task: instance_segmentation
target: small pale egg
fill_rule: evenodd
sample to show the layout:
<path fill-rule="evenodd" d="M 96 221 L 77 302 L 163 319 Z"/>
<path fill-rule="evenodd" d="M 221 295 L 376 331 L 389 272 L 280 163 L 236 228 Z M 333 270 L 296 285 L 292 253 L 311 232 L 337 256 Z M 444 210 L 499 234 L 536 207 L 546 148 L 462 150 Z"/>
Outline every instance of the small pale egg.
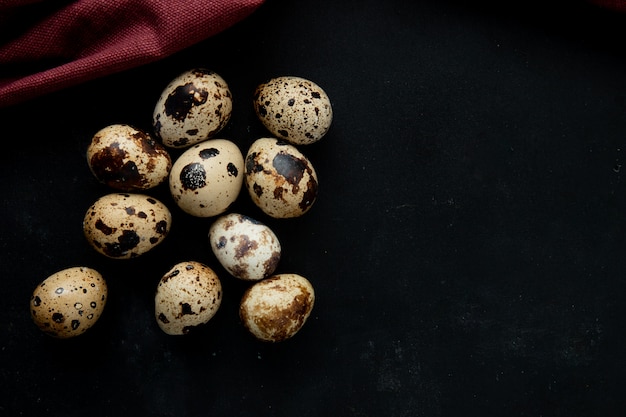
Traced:
<path fill-rule="evenodd" d="M 274 272 L 279 262 L 281 254 L 281 245 L 275 233 L 266 225 L 248 216 L 236 213 L 231 213 L 220 217 L 214 221 L 209 230 L 209 238 L 211 249 L 222 266 L 233 276 L 242 280 L 255 281 L 268 277 Z"/>
<path fill-rule="evenodd" d="M 219 278 L 211 268 L 199 262 L 192 261 L 175 264 L 161 279 L 158 284 L 155 297 L 155 317 L 159 327 L 168 335 L 183 335 L 189 333 L 193 328 L 207 323 L 216 313 L 221 305 L 222 295 L 222 287 Z"/>
<path fill-rule="evenodd" d="M 212 71 L 202 68 L 187 70 L 174 78 L 163 90 L 156 104 L 153 114 L 153 126 L 155 134 L 160 138 L 165 146 L 173 148 L 184 148 L 213 137 L 227 125 L 232 113 L 232 96 L 226 81 L 219 75 Z"/>
<path fill-rule="evenodd" d="M 110 258 L 121 259 L 135 258 L 147 252 L 161 243 L 166 237 L 170 230 L 172 219 L 170 211 L 162 202 L 148 195 L 129 193 L 113 193 L 101 197 L 87 210 L 83 222 L 84 234 L 87 240 L 95 250 Z"/>
<path fill-rule="evenodd" d="M 197 144 L 186 150 L 176 159 L 170 172 L 169 183 L 170 191 L 174 201 L 184 212 L 197 217 L 211 217 L 224 213 L 237 198 L 242 187 L 244 165 L 243 156 L 237 145 L 231 141 L 224 139 L 211 139 Z"/>
<path fill-rule="evenodd" d="M 97 180 L 110 187 L 118 190 L 129 191 L 144 190 L 156 187 L 167 180 L 172 163 L 171 157 L 165 147 L 156 141 L 146 132 L 126 124 L 115 124 L 104 127 L 93 136 L 87 151 L 87 160 L 89 168 Z"/>
<path fill-rule="evenodd" d="M 106 282 L 99 272 L 87 267 L 71 267 L 52 274 L 41 282 L 34 290 L 30 300 L 31 317 L 38 328 L 47 334 L 56 338 L 64 339 L 74 337 L 82 334 L 92 327 L 99 319 L 104 309 L 107 299 L 108 291 Z"/>
<path fill-rule="evenodd" d="M 240 304 L 239 315 L 244 326 L 251 334 L 261 341 L 278 342 L 291 338 L 302 328 L 310 315 L 315 301 L 315 295 L 313 287 L 307 279 L 297 274 L 278 274 L 257 282 L 247 289 L 243 296 Z"/>
<path fill-rule="evenodd" d="M 273 138 L 259 138 L 248 149 L 245 162 L 245 185 L 252 200 L 263 212 L 274 218 L 291 218 L 301 216 L 310 210 L 317 197 L 318 191 L 318 181 L 316 172 L 309 159 L 294 146 L 284 141 Z"/>
<path fill-rule="evenodd" d="M 256 87 L 253 101 L 256 114 L 264 126 L 274 135 L 295 145 L 307 145 L 318 141 L 327 133 L 332 123 L 333 113 L 331 102 L 325 91 L 317 84 L 304 78 L 292 76 L 280 76 L 272 79 Z"/>

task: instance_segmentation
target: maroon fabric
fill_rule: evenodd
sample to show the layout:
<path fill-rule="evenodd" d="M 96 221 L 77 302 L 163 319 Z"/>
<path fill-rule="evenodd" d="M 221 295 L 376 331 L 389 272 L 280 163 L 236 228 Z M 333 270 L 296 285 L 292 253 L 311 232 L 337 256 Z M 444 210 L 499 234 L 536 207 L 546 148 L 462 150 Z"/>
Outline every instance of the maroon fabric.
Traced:
<path fill-rule="evenodd" d="M 0 107 L 11 105 L 34 97 L 106 75 L 158 60 L 218 33 L 246 17 L 262 4 L 264 0 L 82 0 L 70 1 L 48 0 L 0 0 L 0 27 L 3 31 L 0 46 Z"/>
<path fill-rule="evenodd" d="M 625 12 L 626 12 L 626 0 L 591 0 L 591 2 L 599 6 L 616 11 Z"/>

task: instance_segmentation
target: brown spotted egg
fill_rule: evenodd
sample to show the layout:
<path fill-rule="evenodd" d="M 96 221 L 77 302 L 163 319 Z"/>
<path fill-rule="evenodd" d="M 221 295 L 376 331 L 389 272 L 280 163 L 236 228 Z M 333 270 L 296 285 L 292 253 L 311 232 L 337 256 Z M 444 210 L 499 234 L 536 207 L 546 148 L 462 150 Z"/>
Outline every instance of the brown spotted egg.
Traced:
<path fill-rule="evenodd" d="M 315 295 L 313 287 L 307 279 L 297 274 L 278 274 L 257 282 L 247 289 L 242 298 L 239 311 L 240 319 L 247 330 L 260 341 L 279 342 L 291 338 L 302 328 L 310 315 L 315 301 Z"/>
<path fill-rule="evenodd" d="M 309 159 L 294 146 L 284 141 L 273 138 L 259 138 L 248 149 L 245 162 L 245 185 L 252 200 L 263 212 L 274 218 L 289 218 L 298 217 L 308 212 L 316 200 L 318 192 L 318 181 L 316 172 Z"/>
<path fill-rule="evenodd" d="M 197 144 L 186 150 L 176 159 L 170 172 L 169 183 L 170 191 L 174 201 L 184 212 L 197 217 L 211 217 L 224 213 L 237 198 L 242 187 L 244 163 L 243 156 L 237 145 L 231 141 L 224 139 L 211 139 Z"/>
<path fill-rule="evenodd" d="M 87 151 L 87 159 L 89 168 L 98 181 L 112 188 L 125 191 L 143 190 L 153 188 L 167 180 L 172 163 L 171 157 L 165 148 L 157 142 L 146 132 L 126 124 L 115 124 L 104 127 L 93 136 Z"/>
<path fill-rule="evenodd" d="M 232 113 L 232 96 L 226 81 L 219 75 L 212 71 L 202 68 L 196 68 L 182 73 L 173 79 L 163 90 L 156 104 L 153 114 L 153 126 L 155 134 L 160 138 L 165 146 L 173 148 L 184 148 L 213 137 L 227 125 Z"/>
<path fill-rule="evenodd" d="M 268 277 L 274 272 L 279 262 L 281 254 L 281 245 L 275 233 L 266 225 L 248 216 L 236 213 L 229 213 L 214 221 L 209 230 L 209 240 L 212 251 L 222 266 L 233 276 L 242 280 L 255 281 Z"/>
<path fill-rule="evenodd" d="M 222 287 L 219 278 L 211 268 L 199 262 L 192 261 L 175 264 L 161 279 L 158 284 L 155 297 L 155 317 L 159 327 L 168 335 L 183 335 L 189 333 L 193 328 L 207 323 L 217 312 L 221 304 L 222 296 Z"/>
<path fill-rule="evenodd" d="M 74 337 L 82 334 L 92 327 L 99 319 L 104 309 L 108 294 L 107 285 L 101 274 L 96 270 L 85 267 L 71 267 L 52 274 L 40 283 L 34 290 L 30 300 L 31 317 L 38 328 L 50 336 L 63 339 Z"/>
<path fill-rule="evenodd" d="M 170 230 L 172 219 L 170 211 L 162 202 L 148 195 L 129 193 L 113 193 L 101 197 L 87 210 L 83 222 L 84 235 L 92 247 L 100 253 L 110 258 L 121 259 L 127 259 L 137 257 L 149 251 L 161 243 L 166 237 Z"/>
<path fill-rule="evenodd" d="M 283 76 L 274 78 L 256 87 L 253 101 L 256 114 L 264 126 L 274 135 L 295 145 L 307 145 L 318 141 L 327 133 L 332 123 L 333 113 L 330 99 L 324 90 L 314 82 L 300 77 L 290 76 Z"/>

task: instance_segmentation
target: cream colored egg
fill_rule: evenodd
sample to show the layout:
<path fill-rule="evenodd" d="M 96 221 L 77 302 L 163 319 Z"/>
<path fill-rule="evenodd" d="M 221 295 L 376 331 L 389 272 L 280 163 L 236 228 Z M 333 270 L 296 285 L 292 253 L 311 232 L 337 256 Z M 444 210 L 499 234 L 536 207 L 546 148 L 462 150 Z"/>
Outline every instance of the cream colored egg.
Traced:
<path fill-rule="evenodd" d="M 304 78 L 292 76 L 283 76 L 274 78 L 258 86 L 255 91 L 254 98 L 254 106 L 256 114 L 265 127 L 275 136 L 296 145 L 307 145 L 318 141 L 327 133 L 332 123 L 333 113 L 331 102 L 325 91 L 317 84 Z"/>
<path fill-rule="evenodd" d="M 275 271 L 281 256 L 281 245 L 275 233 L 266 225 L 248 216 L 236 213 L 230 213 L 215 220 L 210 227 L 209 234 L 209 240 L 212 251 L 220 263 L 232 276 L 244 280 L 255 281 L 268 277 Z"/>
<path fill-rule="evenodd" d="M 63 339 L 74 337 L 82 334 L 92 327 L 98 320 L 102 314 L 107 301 L 108 291 L 106 282 L 99 272 L 87 267 L 71 267 L 52 274 L 40 283 L 34 290 L 30 300 L 31 317 L 38 328 L 50 336 Z"/>
<path fill-rule="evenodd" d="M 182 73 L 173 79 L 163 90 L 156 104 L 153 114 L 153 126 L 155 134 L 160 138 L 165 146 L 173 148 L 184 148 L 213 137 L 227 125 L 232 113 L 232 96 L 226 81 L 219 75 L 212 71 L 202 68 L 197 68 Z"/>
<path fill-rule="evenodd" d="M 173 199 L 182 210 L 191 215 L 198 217 L 211 217 L 224 213 L 237 198 L 242 187 L 244 172 L 244 165 L 243 156 L 237 145 L 231 141 L 224 139 L 211 139 L 195 145 L 183 152 L 174 163 L 170 173 L 169 182 L 170 191 Z"/>
<path fill-rule="evenodd" d="M 222 296 L 222 287 L 219 278 L 211 268 L 199 262 L 192 261 L 175 264 L 161 279 L 158 284 L 155 297 L 155 317 L 159 327 L 168 335 L 183 335 L 189 333 L 192 329 L 207 323 L 217 312 L 221 304 Z"/>
<path fill-rule="evenodd" d="M 144 190 L 154 188 L 167 180 L 172 163 L 171 157 L 165 148 L 157 142 L 146 132 L 126 124 L 114 124 L 105 127 L 97 132 L 92 138 L 87 150 L 87 159 L 89 168 L 98 181 L 114 189 L 126 191 Z"/>
<path fill-rule="evenodd" d="M 83 222 L 84 235 L 93 248 L 109 258 L 126 259 L 137 257 L 149 251 L 161 243 L 167 236 L 170 230 L 172 219 L 170 211 L 162 202 L 148 195 L 131 193 L 113 193 L 101 197 L 87 210 Z"/>
<path fill-rule="evenodd" d="M 291 218 L 301 216 L 310 210 L 316 200 L 318 192 L 318 181 L 316 172 L 310 160 L 294 146 L 284 141 L 273 138 L 259 138 L 251 145 L 246 155 L 245 166 L 245 182 L 246 188 L 253 202 L 264 212 L 273 218 Z"/>
<path fill-rule="evenodd" d="M 244 294 L 240 304 L 239 315 L 244 326 L 251 334 L 261 341 L 278 342 L 291 338 L 302 328 L 310 315 L 315 301 L 315 295 L 313 287 L 307 279 L 297 274 L 278 274 L 253 284 Z"/>

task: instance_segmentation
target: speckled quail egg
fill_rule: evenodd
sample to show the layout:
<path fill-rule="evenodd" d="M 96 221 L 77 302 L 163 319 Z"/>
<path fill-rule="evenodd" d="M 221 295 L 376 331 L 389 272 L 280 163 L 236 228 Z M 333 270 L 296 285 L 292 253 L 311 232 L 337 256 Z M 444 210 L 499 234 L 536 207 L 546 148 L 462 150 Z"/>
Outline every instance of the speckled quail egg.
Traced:
<path fill-rule="evenodd" d="M 272 79 L 256 87 L 253 101 L 255 112 L 264 126 L 275 136 L 296 145 L 307 145 L 318 141 L 327 133 L 331 125 L 333 117 L 333 111 L 329 97 L 321 87 L 312 81 L 297 76 L 280 76 Z"/>
<path fill-rule="evenodd" d="M 166 237 L 170 230 L 172 219 L 170 211 L 162 202 L 148 195 L 132 193 L 113 193 L 101 197 L 87 210 L 83 223 L 84 234 L 87 240 L 95 250 L 110 258 L 125 259 L 137 257 L 149 251 L 161 243 Z"/>
<path fill-rule="evenodd" d="M 316 200 L 318 192 L 318 181 L 316 172 L 310 160 L 294 146 L 284 141 L 273 138 L 260 138 L 253 142 L 246 155 L 245 164 L 245 185 L 252 200 L 263 212 L 274 218 L 289 218 L 298 217 L 308 212 Z"/>
<path fill-rule="evenodd" d="M 239 311 L 240 319 L 247 330 L 260 341 L 279 342 L 291 338 L 302 328 L 310 315 L 315 301 L 315 295 L 313 287 L 307 279 L 297 274 L 288 273 L 275 275 L 257 282 L 247 289 L 242 298 Z"/>
<path fill-rule="evenodd" d="M 192 261 L 175 264 L 161 279 L 158 284 L 155 297 L 155 317 L 159 327 L 168 335 L 183 335 L 189 333 L 193 328 L 207 323 L 216 313 L 221 305 L 222 295 L 222 288 L 220 280 L 214 271 L 208 266 L 198 262 Z"/>
<path fill-rule="evenodd" d="M 107 300 L 108 291 L 106 282 L 99 272 L 87 267 L 70 267 L 52 274 L 41 282 L 34 290 L 30 300 L 31 317 L 38 328 L 47 334 L 56 338 L 65 339 L 81 335 L 93 326 L 101 316 Z"/>
<path fill-rule="evenodd" d="M 115 124 L 104 127 L 93 136 L 87 151 L 87 160 L 89 168 L 98 181 L 112 188 L 125 191 L 145 190 L 156 187 L 167 180 L 172 163 L 171 157 L 165 147 L 158 143 L 146 132 L 126 124 Z"/>
<path fill-rule="evenodd" d="M 229 88 L 225 80 L 215 72 L 202 68 L 198 68 L 183 72 L 173 79 L 163 90 L 158 100 L 153 113 L 153 126 L 155 134 L 160 138 L 165 146 L 173 148 L 184 148 L 213 137 L 227 125 L 232 113 L 232 96 Z"/>
<path fill-rule="evenodd" d="M 254 281 L 268 277 L 274 272 L 279 262 L 281 254 L 281 245 L 275 233 L 265 224 L 248 216 L 236 213 L 230 213 L 220 217 L 211 224 L 209 231 L 209 240 L 212 251 L 220 263 L 232 276 L 244 280 Z"/>
<path fill-rule="evenodd" d="M 244 163 L 242 153 L 236 144 L 226 139 L 211 139 L 197 144 L 186 150 L 176 159 L 170 172 L 169 183 L 171 195 L 176 203 L 184 212 L 197 217 L 211 217 L 224 213 L 237 198 L 242 187 Z"/>

